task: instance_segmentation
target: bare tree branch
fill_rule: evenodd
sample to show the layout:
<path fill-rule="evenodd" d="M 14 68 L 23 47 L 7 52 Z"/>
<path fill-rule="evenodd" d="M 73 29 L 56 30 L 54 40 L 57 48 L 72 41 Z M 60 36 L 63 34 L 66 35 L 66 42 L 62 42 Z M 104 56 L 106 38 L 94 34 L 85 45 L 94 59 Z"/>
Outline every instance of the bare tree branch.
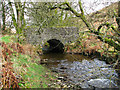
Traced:
<path fill-rule="evenodd" d="M 81 14 L 84 15 L 84 10 L 83 10 L 81 1 L 77 2 L 79 3 L 79 7 L 81 11 Z"/>

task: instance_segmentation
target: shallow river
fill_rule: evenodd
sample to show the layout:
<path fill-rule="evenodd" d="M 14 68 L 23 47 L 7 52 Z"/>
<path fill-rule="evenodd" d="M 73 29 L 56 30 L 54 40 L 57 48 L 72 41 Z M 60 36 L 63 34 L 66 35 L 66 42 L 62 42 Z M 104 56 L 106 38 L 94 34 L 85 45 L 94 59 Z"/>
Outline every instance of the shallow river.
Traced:
<path fill-rule="evenodd" d="M 107 64 L 103 61 L 101 61 L 96 58 L 92 59 L 86 56 L 75 54 L 47 54 L 40 56 L 40 57 L 47 68 L 49 68 L 53 71 L 59 73 L 59 75 L 58 79 L 64 82 L 64 84 L 68 85 L 73 85 L 78 86 L 82 88 L 116 88 L 120 87 L 118 84 L 118 79 L 119 81 L 118 75 L 114 69 L 113 70 L 112 65 Z"/>

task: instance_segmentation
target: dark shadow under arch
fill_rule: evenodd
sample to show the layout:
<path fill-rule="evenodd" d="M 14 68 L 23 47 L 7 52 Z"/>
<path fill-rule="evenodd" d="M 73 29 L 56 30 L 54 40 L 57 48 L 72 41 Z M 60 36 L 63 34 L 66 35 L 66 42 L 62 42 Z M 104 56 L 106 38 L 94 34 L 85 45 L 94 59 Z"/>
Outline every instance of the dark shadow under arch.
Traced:
<path fill-rule="evenodd" d="M 46 42 L 50 45 L 44 45 L 42 48 L 42 50 L 44 54 L 47 53 L 63 53 L 64 51 L 64 47 L 63 43 L 59 40 L 55 39 L 51 39 Z"/>

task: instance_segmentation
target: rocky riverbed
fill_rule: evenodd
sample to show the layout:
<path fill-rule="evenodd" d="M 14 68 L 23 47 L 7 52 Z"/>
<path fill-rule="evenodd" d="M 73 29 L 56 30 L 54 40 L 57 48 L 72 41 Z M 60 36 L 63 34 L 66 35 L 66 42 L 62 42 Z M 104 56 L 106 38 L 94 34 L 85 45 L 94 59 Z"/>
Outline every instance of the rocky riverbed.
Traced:
<path fill-rule="evenodd" d="M 53 68 L 51 69 L 55 70 L 61 74 L 59 75 L 65 75 L 66 73 L 66 77 L 64 77 L 64 79 L 66 78 L 66 81 L 70 81 L 68 82 L 75 85 L 78 85 L 83 88 L 94 88 L 92 87 L 101 88 L 113 88 L 118 87 L 117 84 L 116 78 L 118 78 L 118 74 L 116 72 L 112 67 L 108 65 L 103 61 L 99 61 L 98 59 L 94 59 L 93 61 L 83 60 L 81 61 L 83 62 L 75 61 L 72 63 L 68 62 L 70 63 L 64 61 L 59 64 L 57 68 Z"/>
<path fill-rule="evenodd" d="M 67 59 L 71 59 L 73 58 L 68 58 L 64 57 L 64 59 L 63 57 L 61 61 L 59 58 L 59 60 L 57 59 L 53 61 L 51 57 L 51 60 L 49 57 L 49 63 L 52 62 L 52 64 L 55 62 L 58 64 L 50 66 L 49 68 L 53 71 L 58 73 L 59 75 L 58 79 L 62 81 L 64 84 L 65 85 L 69 86 L 70 88 L 70 85 L 73 85 L 77 87 L 84 88 L 116 88 L 120 87 L 118 84 L 118 75 L 113 67 L 113 65 L 106 64 L 104 61 L 101 61 L 96 58 L 92 60 L 89 60 L 81 58 L 83 60 L 69 60 Z M 48 66 L 50 65 L 48 64 L 47 64 Z"/>

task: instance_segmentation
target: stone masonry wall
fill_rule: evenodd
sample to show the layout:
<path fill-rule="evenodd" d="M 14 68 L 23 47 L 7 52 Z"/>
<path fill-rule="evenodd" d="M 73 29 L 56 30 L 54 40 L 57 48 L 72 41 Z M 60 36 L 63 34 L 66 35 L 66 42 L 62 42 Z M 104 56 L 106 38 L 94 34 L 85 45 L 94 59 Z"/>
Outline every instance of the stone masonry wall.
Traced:
<path fill-rule="evenodd" d="M 67 27 L 57 28 L 54 27 L 50 28 L 45 28 L 41 30 L 39 30 L 35 28 L 33 28 L 25 30 L 26 40 L 29 42 L 27 43 L 35 44 L 33 45 L 38 44 L 45 44 L 43 43 L 51 39 L 55 39 L 59 40 L 64 44 L 74 42 L 79 36 L 79 30 L 78 32 L 79 29 L 75 27 Z"/>

